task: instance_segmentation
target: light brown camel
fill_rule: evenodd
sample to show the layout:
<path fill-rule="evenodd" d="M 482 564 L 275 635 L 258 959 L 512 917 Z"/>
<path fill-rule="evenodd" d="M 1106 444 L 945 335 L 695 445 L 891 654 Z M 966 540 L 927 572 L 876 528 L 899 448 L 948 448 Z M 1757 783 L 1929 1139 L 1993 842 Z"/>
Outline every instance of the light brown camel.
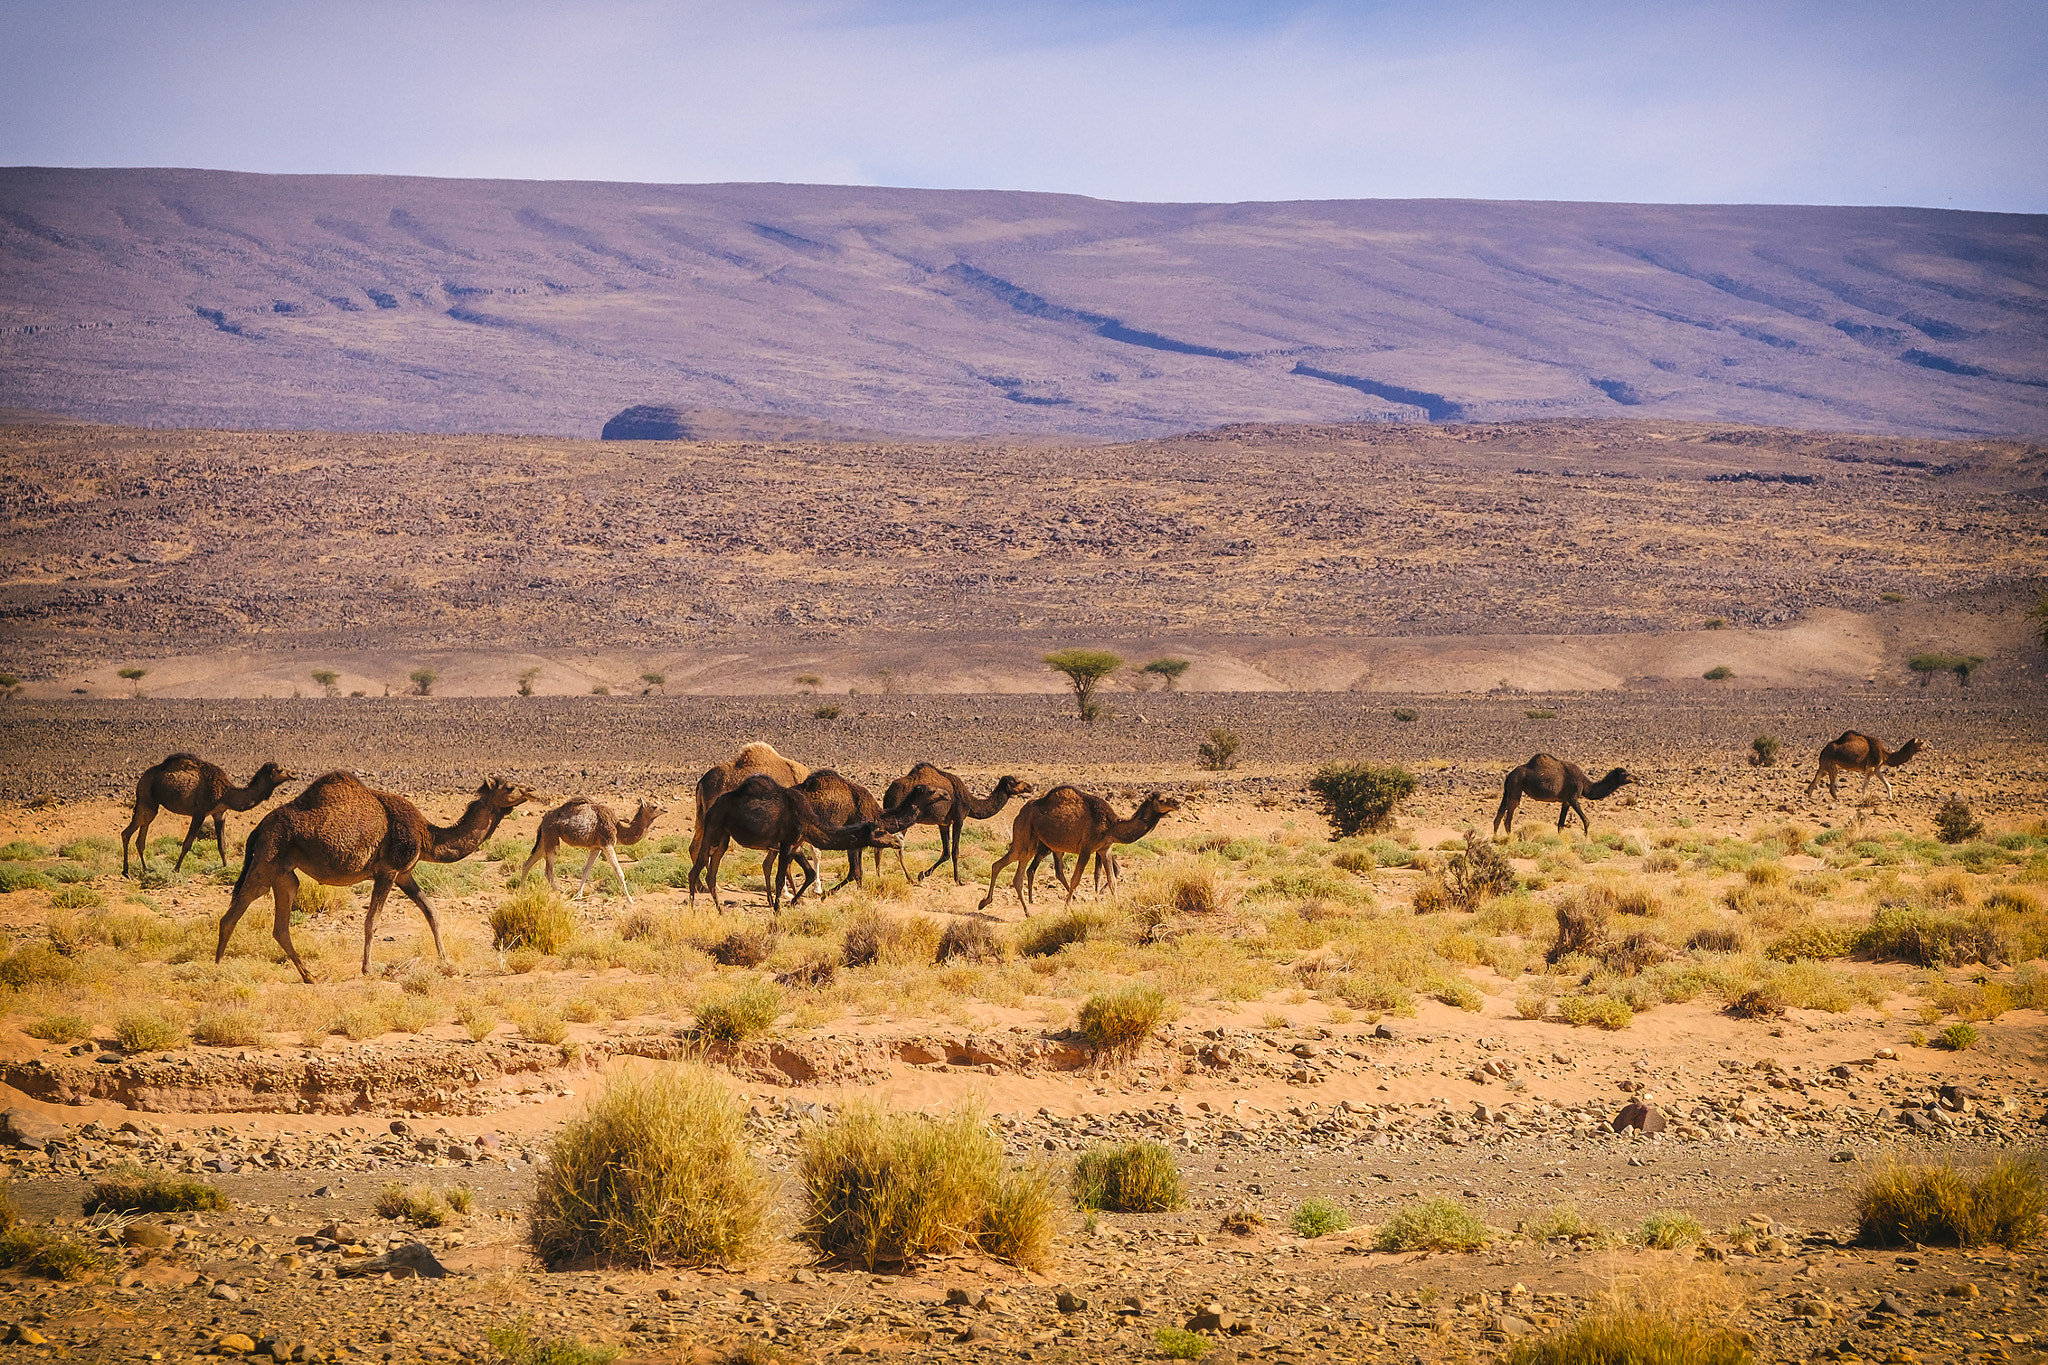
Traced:
<path fill-rule="evenodd" d="M 1540 753 L 1505 775 L 1503 793 L 1493 824 L 1493 832 L 1497 835 L 1505 823 L 1508 836 L 1512 840 L 1515 814 L 1522 799 L 1560 804 L 1559 831 L 1565 830 L 1570 814 L 1577 813 L 1589 836 L 1590 822 L 1580 799 L 1599 800 L 1636 780 L 1624 769 L 1617 767 L 1595 782 L 1577 765 Z"/>
<path fill-rule="evenodd" d="M 702 851 L 702 831 L 708 809 L 715 800 L 736 788 L 750 776 L 758 773 L 770 776 L 783 786 L 795 786 L 809 776 L 809 768 L 779 754 L 769 743 L 751 742 L 742 747 L 733 762 L 716 764 L 701 776 L 696 786 L 691 854 L 694 861 Z"/>
<path fill-rule="evenodd" d="M 129 874 L 129 839 L 133 836 L 138 863 L 147 872 L 146 845 L 149 827 L 160 809 L 189 818 L 191 822 L 173 870 L 178 870 L 208 818 L 212 820 L 221 860 L 225 864 L 224 811 L 247 811 L 268 800 L 281 785 L 295 780 L 295 775 L 274 762 L 265 762 L 245 786 L 235 788 L 226 771 L 191 754 L 177 753 L 145 771 L 138 780 L 132 818 L 122 835 L 123 875 Z"/>
<path fill-rule="evenodd" d="M 937 825 L 941 839 L 940 858 L 916 878 L 921 882 L 950 858 L 956 885 L 963 884 L 959 869 L 959 840 L 966 818 L 987 819 L 999 814 L 1011 797 L 1032 794 L 1036 788 L 1029 782 L 1010 775 L 1003 776 L 985 799 L 975 797 L 959 776 L 922 761 L 903 777 L 892 782 L 884 795 L 884 807 L 896 809 L 917 785 L 931 785 L 944 799 L 931 818 L 918 821 Z"/>
<path fill-rule="evenodd" d="M 1859 732 L 1847 731 L 1821 750 L 1818 769 L 1802 795 L 1809 795 L 1823 778 L 1828 782 L 1831 798 L 1838 798 L 1837 775 L 1842 772 L 1862 772 L 1865 780 L 1857 795 L 1867 790 L 1873 777 L 1882 781 L 1888 798 L 1895 794 L 1883 768 L 1902 766 L 1923 749 L 1923 742 L 1918 738 L 1911 739 L 1896 750 L 1887 750 L 1881 741 Z"/>
<path fill-rule="evenodd" d="M 417 862 L 453 863 L 480 848 L 511 809 L 537 797 L 530 789 L 494 776 L 482 785 L 459 819 L 449 827 L 432 825 L 412 802 L 392 793 L 370 789 L 349 772 L 335 771 L 316 779 L 296 798 L 266 815 L 248 839 L 242 870 L 220 924 L 216 963 L 223 957 L 237 923 L 252 902 L 267 889 L 274 902 L 273 936 L 307 984 L 314 979 L 293 946 L 289 926 L 300 873 L 316 883 L 345 887 L 374 878 L 373 893 L 365 915 L 362 971 L 369 974 L 374 923 L 394 884 L 422 910 L 438 954 L 445 961 L 436 912 L 422 894 L 411 872 Z"/>
<path fill-rule="evenodd" d="M 522 881 L 537 861 L 544 863 L 545 875 L 551 887 L 555 886 L 554 861 L 560 844 L 589 851 L 575 900 L 586 896 L 595 862 L 601 854 L 607 859 L 618 880 L 628 906 L 634 903 L 616 856 L 617 845 L 637 845 L 664 809 L 653 802 L 642 800 L 632 820 L 622 825 L 610 807 L 580 795 L 562 804 L 542 817 L 533 850 L 519 874 Z"/>
<path fill-rule="evenodd" d="M 809 798 L 823 824 L 839 827 L 870 820 L 883 830 L 899 835 L 915 823 L 929 820 L 947 798 L 931 786 L 919 785 L 900 804 L 887 811 L 866 787 L 828 768 L 816 771 L 795 786 Z M 863 885 L 863 866 L 866 848 L 848 850 L 849 862 L 847 875 L 820 895 L 829 895 L 850 882 Z M 882 874 L 883 849 L 872 847 L 876 875 Z M 910 876 L 898 842 L 899 865 L 907 880 Z"/>
<path fill-rule="evenodd" d="M 1076 856 L 1072 879 L 1063 879 L 1069 905 L 1091 858 L 1107 871 L 1110 891 L 1117 885 L 1116 863 L 1106 854 L 1115 844 L 1132 843 L 1147 836 L 1165 816 L 1180 808 L 1180 800 L 1162 793 L 1151 793 L 1129 819 L 1119 819 L 1107 800 L 1064 784 L 1021 806 L 1014 820 L 1010 847 L 992 867 L 989 892 L 978 907 L 985 910 L 995 898 L 998 875 L 1006 865 L 1014 864 L 1013 888 L 1028 917 L 1031 906 L 1026 873 L 1033 858 L 1043 850 Z"/>
<path fill-rule="evenodd" d="M 718 884 L 718 866 L 733 841 L 764 852 L 764 871 L 772 915 L 779 915 L 781 888 L 791 862 L 797 862 L 805 871 L 805 882 L 791 898 L 792 905 L 817 881 L 815 870 L 800 855 L 799 844 L 807 842 L 822 850 L 858 853 L 869 847 L 900 848 L 901 838 L 866 820 L 837 828 L 826 824 L 803 790 L 777 783 L 772 777 L 757 773 L 712 802 L 702 825 L 702 847 L 694 858 L 688 885 L 692 903 L 706 873 L 714 907 L 723 913 Z"/>

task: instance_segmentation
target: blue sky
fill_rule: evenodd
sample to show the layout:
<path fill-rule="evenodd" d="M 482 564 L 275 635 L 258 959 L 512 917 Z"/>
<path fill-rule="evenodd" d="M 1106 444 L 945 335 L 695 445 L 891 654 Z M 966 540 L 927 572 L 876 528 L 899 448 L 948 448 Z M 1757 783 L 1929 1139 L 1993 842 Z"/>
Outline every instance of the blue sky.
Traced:
<path fill-rule="evenodd" d="M 750 0 L 723 4 L 443 2 L 0 0 L 0 163 L 695 182 L 761 180 L 1073 192 L 1111 199 L 1186 200 L 1406 197 L 1893 204 L 2048 212 L 2048 0 L 1924 3 L 1410 3 L 1087 3 L 1083 0 Z"/>

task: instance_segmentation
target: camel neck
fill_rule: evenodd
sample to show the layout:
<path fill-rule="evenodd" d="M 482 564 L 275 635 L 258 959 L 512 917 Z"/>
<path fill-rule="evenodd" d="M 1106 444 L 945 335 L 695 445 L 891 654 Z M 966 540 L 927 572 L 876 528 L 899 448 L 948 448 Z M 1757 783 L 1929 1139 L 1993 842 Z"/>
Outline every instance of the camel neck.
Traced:
<path fill-rule="evenodd" d="M 431 860 L 438 862 L 458 861 L 472 853 L 494 833 L 506 812 L 494 809 L 486 800 L 479 798 L 471 802 L 455 825 L 447 827 L 429 825 L 432 842 Z"/>

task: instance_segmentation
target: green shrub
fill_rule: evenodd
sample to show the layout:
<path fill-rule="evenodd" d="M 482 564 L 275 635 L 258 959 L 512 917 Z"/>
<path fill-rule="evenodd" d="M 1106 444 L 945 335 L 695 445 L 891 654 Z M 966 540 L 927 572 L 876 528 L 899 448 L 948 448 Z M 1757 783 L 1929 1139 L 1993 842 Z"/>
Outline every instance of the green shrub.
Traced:
<path fill-rule="evenodd" d="M 1525 1236 L 1538 1241 L 1557 1239 L 1590 1240 L 1605 1240 L 1608 1236 L 1607 1229 L 1571 1205 L 1560 1205 L 1524 1222 L 1518 1230 Z"/>
<path fill-rule="evenodd" d="M 108 1268 L 109 1260 L 94 1248 L 56 1233 L 17 1222 L 0 1231 L 0 1267 L 13 1268 L 67 1282 L 83 1280 Z"/>
<path fill-rule="evenodd" d="M 1718 681 L 1729 679 L 1735 676 L 1734 671 L 1730 666 L 1724 664 L 1714 666 L 1701 675 L 1707 680 Z"/>
<path fill-rule="evenodd" d="M 1880 960 L 1902 961 L 1935 968 L 1973 963 L 1998 963 L 2006 957 L 1994 918 L 1961 916 L 1927 908 L 1881 904 L 1858 940 L 1857 948 Z"/>
<path fill-rule="evenodd" d="M 1169 1003 L 1157 988 L 1139 983 L 1090 996 L 1082 1005 L 1078 1015 L 1078 1030 L 1093 1051 L 1099 1055 L 1127 1058 L 1135 1055 L 1169 1015 Z"/>
<path fill-rule="evenodd" d="M 672 1064 L 617 1079 L 554 1139 L 538 1179 L 531 1212 L 533 1244 L 550 1265 L 589 1256 L 636 1266 L 733 1264 L 747 1260 L 758 1245 L 772 1192 L 747 1136 L 747 1113 L 727 1083 L 706 1067 Z"/>
<path fill-rule="evenodd" d="M 91 1028 L 85 1019 L 78 1015 L 61 1014 L 46 1016 L 23 1027 L 23 1031 L 30 1036 L 49 1042 L 61 1044 L 76 1042 L 91 1036 Z"/>
<path fill-rule="evenodd" d="M 1402 1209 L 1378 1229 L 1374 1245 L 1383 1251 L 1429 1251 L 1472 1250 L 1484 1245 L 1490 1237 L 1488 1228 L 1458 1200 L 1442 1197 L 1434 1197 Z"/>
<path fill-rule="evenodd" d="M 1170 1149 L 1157 1142 L 1140 1141 L 1121 1145 L 1101 1145 L 1085 1150 L 1077 1157 L 1072 1175 L 1076 1201 L 1081 1208 L 1117 1212 L 1160 1212 L 1180 1206 L 1183 1196 L 1182 1180 Z"/>
<path fill-rule="evenodd" d="M 1566 1331 L 1517 1344 L 1507 1357 L 1508 1365 L 1752 1365 L 1755 1356 L 1742 1338 L 1721 1329 L 1653 1313 L 1604 1314 L 1582 1319 Z"/>
<path fill-rule="evenodd" d="M 1968 1022 L 1958 1022 L 1945 1029 L 1936 1038 L 1935 1045 L 1947 1050 L 1958 1052 L 1971 1049 L 1979 1040 L 1979 1032 Z"/>
<path fill-rule="evenodd" d="M 30 942 L 18 948 L 0 960 L 0 984 L 18 990 L 41 984 L 55 984 L 67 981 L 75 974 L 73 964 L 46 942 Z"/>
<path fill-rule="evenodd" d="M 1957 794 L 1951 794 L 1937 810 L 1935 817 L 1936 828 L 1941 841 L 1950 845 L 1966 843 L 1984 834 L 1984 823 L 1976 817 L 1970 803 Z"/>
<path fill-rule="evenodd" d="M 373 1201 L 373 1209 L 379 1216 L 387 1219 L 407 1221 L 420 1228 L 437 1228 L 448 1224 L 452 1212 L 432 1189 L 423 1185 L 403 1186 L 396 1183 L 386 1183 Z"/>
<path fill-rule="evenodd" d="M 1775 766 L 1782 746 L 1780 741 L 1774 736 L 1766 734 L 1759 734 L 1752 738 L 1750 762 L 1752 766 Z"/>
<path fill-rule="evenodd" d="M 1406 723 L 1411 723 L 1419 719 L 1419 712 L 1411 708 L 1395 708 L 1392 712 L 1393 717 L 1397 722 Z"/>
<path fill-rule="evenodd" d="M 1224 771 L 1236 767 L 1236 754 L 1241 745 L 1240 737 L 1228 730 L 1219 728 L 1210 730 L 1207 739 L 1198 746 L 1198 759 L 1201 767 L 1213 771 Z"/>
<path fill-rule="evenodd" d="M 203 1013 L 192 1023 L 191 1036 L 196 1043 L 209 1046 L 255 1046 L 263 1043 L 265 1036 L 263 1020 L 252 1010 L 245 1008 L 222 1008 Z"/>
<path fill-rule="evenodd" d="M 916 1113 L 887 1111 L 877 1104 L 862 1101 L 804 1134 L 797 1166 L 805 1207 L 802 1236 L 823 1254 L 872 1268 L 882 1265 L 912 1266 L 935 1254 L 953 1252 L 977 1237 L 1004 1187 L 1000 1145 L 979 1109 L 965 1104 L 938 1120 Z"/>
<path fill-rule="evenodd" d="M 101 1174 L 82 1199 L 82 1212 L 88 1216 L 101 1213 L 147 1214 L 192 1211 L 223 1211 L 230 1207 L 227 1197 L 217 1188 L 206 1183 L 132 1165 L 120 1165 Z"/>
<path fill-rule="evenodd" d="M 1687 1214 L 1661 1211 L 1651 1215 L 1640 1227 L 1636 1240 L 1643 1245 L 1653 1248 L 1667 1250 L 1700 1245 L 1705 1239 L 1705 1230 L 1697 1219 Z"/>
<path fill-rule="evenodd" d="M 1172 1359 L 1195 1360 L 1206 1354 L 1213 1346 L 1208 1339 L 1197 1333 L 1185 1329 L 1168 1326 L 1158 1329 L 1155 1334 L 1155 1343 L 1162 1355 Z"/>
<path fill-rule="evenodd" d="M 1415 790 L 1416 778 L 1404 769 L 1391 766 L 1381 767 L 1363 763 L 1342 763 L 1323 766 L 1309 779 L 1308 787 L 1317 796 L 1335 832 L 1341 837 L 1351 837 L 1364 832 L 1376 832 L 1390 827 L 1397 805 Z"/>
<path fill-rule="evenodd" d="M 59 887 L 50 896 L 51 907 L 59 909 L 92 909 L 104 907 L 106 903 L 105 896 L 89 885 L 82 883 L 75 883 Z"/>
<path fill-rule="evenodd" d="M 1828 960 L 1846 957 L 1856 949 L 1863 936 L 1863 931 L 1842 925 L 1810 922 L 1777 938 L 1764 948 L 1765 956 L 1777 961 L 1788 962 L 1799 960 Z"/>
<path fill-rule="evenodd" d="M 1855 1198 L 1861 1238 L 1879 1246 L 1912 1244 L 1971 1247 L 1992 1244 L 2018 1249 L 2036 1241 L 2048 1226 L 2048 1200 L 2044 1200 L 2040 1167 L 2035 1160 L 2002 1159 L 1973 1180 L 1947 1163 L 1911 1166 L 1894 1158 L 1872 1170 Z"/>
<path fill-rule="evenodd" d="M 1073 908 L 1052 915 L 1031 918 L 1018 926 L 1013 938 L 1019 955 L 1028 957 L 1049 956 L 1072 944 L 1086 941 L 1105 934 L 1109 926 L 1107 918 L 1098 910 Z"/>
<path fill-rule="evenodd" d="M 1920 684 L 1925 687 L 1934 675 L 1940 673 L 1954 673 L 1962 684 L 1967 685 L 1971 677 L 1986 661 L 1983 656 L 1967 655 L 1951 655 L 1935 652 L 1916 654 L 1907 660 L 1909 669 L 1922 675 Z"/>
<path fill-rule="evenodd" d="M 0 862 L 24 862 L 45 859 L 51 855 L 45 846 L 30 841 L 14 840 L 0 846 Z"/>
<path fill-rule="evenodd" d="M 769 982 L 756 980 L 747 983 L 724 995 L 701 1003 L 697 1008 L 695 1027 L 697 1035 L 710 1041 L 739 1043 L 766 1031 L 782 1012 L 781 992 Z"/>
<path fill-rule="evenodd" d="M 184 1046 L 186 1040 L 182 1029 L 154 1011 L 138 1011 L 124 1015 L 117 1021 L 114 1031 L 116 1041 L 123 1050 L 132 1053 L 173 1050 Z"/>
<path fill-rule="evenodd" d="M 622 1353 L 621 1348 L 605 1345 L 588 1345 L 572 1339 L 543 1339 L 534 1335 L 530 1317 L 523 1316 L 512 1323 L 488 1329 L 485 1338 L 507 1365 L 608 1365 Z M 530 682 L 522 676 L 521 695 L 529 695 Z"/>
<path fill-rule="evenodd" d="M 1351 1220 L 1347 1212 L 1338 1204 L 1320 1197 L 1309 1197 L 1296 1207 L 1290 1219 L 1290 1227 L 1295 1234 L 1307 1238 L 1319 1238 L 1333 1232 L 1341 1231 L 1351 1226 Z"/>
<path fill-rule="evenodd" d="M 574 935 L 577 927 L 575 916 L 561 896 L 542 879 L 529 879 L 493 911 L 490 921 L 494 948 L 501 951 L 526 947 L 550 956 L 559 953 Z"/>
<path fill-rule="evenodd" d="M 1452 903 L 1461 911 L 1475 911 L 1487 900 L 1513 890 L 1516 884 L 1516 875 L 1506 856 L 1488 839 L 1482 839 L 1475 830 L 1467 830 L 1464 836 L 1465 848 L 1451 855 L 1447 862 L 1445 882 Z"/>

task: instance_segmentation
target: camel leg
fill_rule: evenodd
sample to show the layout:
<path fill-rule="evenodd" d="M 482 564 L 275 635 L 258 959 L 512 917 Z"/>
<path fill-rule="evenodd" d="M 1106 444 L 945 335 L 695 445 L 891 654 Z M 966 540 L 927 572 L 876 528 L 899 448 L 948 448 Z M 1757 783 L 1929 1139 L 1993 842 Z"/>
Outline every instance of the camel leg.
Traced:
<path fill-rule="evenodd" d="M 582 871 L 580 884 L 574 899 L 580 900 L 585 898 L 589 888 L 592 870 L 599 855 L 599 848 L 594 846 L 587 851 L 586 864 Z"/>
<path fill-rule="evenodd" d="M 953 830 L 949 824 L 941 823 L 938 826 L 941 842 L 941 849 L 938 859 L 929 867 L 917 875 L 916 880 L 920 883 L 939 867 L 945 863 L 951 852 Z"/>
<path fill-rule="evenodd" d="M 397 880 L 397 885 L 420 909 L 427 923 L 435 946 L 438 959 L 445 963 L 446 959 L 439 928 L 437 913 L 424 896 L 410 871 Z"/>
<path fill-rule="evenodd" d="M 604 851 L 607 859 L 619 882 L 622 893 L 628 905 L 632 905 L 633 901 L 622 870 L 619 864 L 614 846 L 606 845 Z"/>
<path fill-rule="evenodd" d="M 692 870 L 691 903 L 693 907 L 698 870 L 702 869 L 708 877 L 709 891 L 715 912 L 722 915 L 723 909 L 719 894 L 719 868 L 726 847 L 722 844 L 707 847 Z"/>
<path fill-rule="evenodd" d="M 291 936 L 291 920 L 298 884 L 296 874 L 288 873 L 278 879 L 273 888 L 274 919 L 273 926 L 273 938 L 300 974 L 305 984 L 313 984 L 314 978 L 296 951 Z"/>
<path fill-rule="evenodd" d="M 263 890 L 270 889 L 277 895 L 276 888 L 290 881 L 295 889 L 295 874 L 287 869 L 268 883 L 254 877 L 245 877 L 239 881 L 231 898 L 230 906 L 221 918 L 216 955 L 216 965 L 222 960 L 237 925 L 248 908 Z"/>
<path fill-rule="evenodd" d="M 977 908 L 985 910 L 995 899 L 997 882 L 1003 868 L 1017 859 L 1017 847 L 1014 843 L 991 867 L 989 891 Z"/>
<path fill-rule="evenodd" d="M 804 873 L 804 881 L 791 898 L 790 903 L 794 906 L 803 894 L 814 889 L 820 883 L 816 864 L 805 855 L 800 845 L 791 850 L 791 858 Z"/>
<path fill-rule="evenodd" d="M 1520 792 L 1506 791 L 1503 796 L 1493 821 L 1493 833 L 1498 836 L 1505 822 L 1508 839 L 1513 840 L 1513 826 L 1520 799 Z"/>
<path fill-rule="evenodd" d="M 537 840 L 535 847 L 523 865 L 517 880 L 522 884 L 535 865 L 546 859 L 549 865 L 546 873 L 552 882 L 552 865 L 551 850 L 544 852 L 541 842 Z"/>
<path fill-rule="evenodd" d="M 135 848 L 138 863 L 142 871 L 146 871 L 146 843 L 148 831 L 158 811 L 155 805 L 138 803 L 129 824 L 122 834 L 123 877 L 129 874 L 128 847 L 130 836 L 134 836 Z"/>
<path fill-rule="evenodd" d="M 1876 775 L 1884 787 L 1888 798 L 1895 797 L 1895 792 L 1889 778 L 1881 769 L 1876 770 Z"/>
<path fill-rule="evenodd" d="M 1567 828 L 1570 815 L 1576 813 L 1580 819 L 1585 833 L 1590 838 L 1590 822 L 1586 812 L 1577 795 L 1569 795 L 1561 800 L 1561 814 L 1559 828 L 1561 833 Z"/>
<path fill-rule="evenodd" d="M 202 831 L 209 814 L 203 811 L 193 818 L 174 866 L 174 873 L 181 870 L 183 860 L 190 850 L 195 840 Z"/>
<path fill-rule="evenodd" d="M 364 932 L 364 942 L 361 971 L 364 976 L 369 975 L 371 964 L 371 948 L 376 918 L 381 911 L 394 882 L 393 875 L 387 871 L 377 875 L 373 884 L 373 893 L 365 913 Z"/>
<path fill-rule="evenodd" d="M 221 863 L 223 867 L 227 866 L 224 839 L 224 811 L 216 811 L 213 817 L 214 831 Z"/>
<path fill-rule="evenodd" d="M 830 888 L 820 893 L 820 900 L 827 897 L 851 882 L 859 883 L 864 886 L 862 876 L 867 848 L 852 850 L 849 854 L 848 873 Z M 881 850 L 876 848 L 877 875 L 880 876 L 880 860 Z"/>
<path fill-rule="evenodd" d="M 950 852 L 954 883 L 958 886 L 964 884 L 960 873 L 959 860 L 964 823 L 956 823 L 953 827 L 952 845 Z"/>

